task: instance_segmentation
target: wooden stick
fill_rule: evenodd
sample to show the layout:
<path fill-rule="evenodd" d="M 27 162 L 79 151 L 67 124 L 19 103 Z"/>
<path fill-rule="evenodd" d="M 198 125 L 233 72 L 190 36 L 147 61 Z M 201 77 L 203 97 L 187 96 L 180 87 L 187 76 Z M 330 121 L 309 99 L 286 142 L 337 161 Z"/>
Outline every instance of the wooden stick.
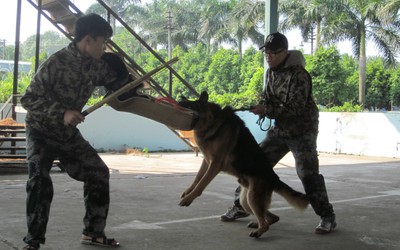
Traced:
<path fill-rule="evenodd" d="M 124 93 L 128 91 L 142 82 L 148 79 L 152 76 L 168 66 L 178 61 L 178 57 L 176 57 L 168 61 L 147 73 L 139 78 L 138 78 L 133 81 L 128 83 L 108 96 L 105 97 L 100 101 L 94 105 L 82 112 L 82 115 L 86 116 L 101 107 L 105 104 L 111 100 Z"/>

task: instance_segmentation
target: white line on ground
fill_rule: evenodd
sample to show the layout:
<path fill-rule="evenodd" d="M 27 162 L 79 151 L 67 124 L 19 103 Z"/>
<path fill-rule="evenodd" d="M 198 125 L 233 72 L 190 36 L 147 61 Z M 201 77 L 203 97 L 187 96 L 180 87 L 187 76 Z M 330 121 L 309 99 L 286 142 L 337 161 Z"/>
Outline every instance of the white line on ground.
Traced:
<path fill-rule="evenodd" d="M 219 218 L 221 215 L 213 215 L 211 216 L 201 217 L 184 219 L 178 220 L 165 221 L 163 222 L 147 223 L 136 220 L 126 223 L 120 225 L 112 228 L 112 230 L 136 229 L 165 229 L 161 225 L 173 224 L 190 222 L 197 221 L 213 219 Z M 383 195 L 368 196 L 350 199 L 339 200 L 331 202 L 332 204 L 341 203 L 351 202 L 360 200 L 364 200 L 382 198 L 392 196 L 400 196 L 400 190 L 392 190 L 388 191 L 380 192 Z M 270 210 L 271 212 L 276 211 L 280 211 L 284 210 L 293 209 L 292 207 L 282 207 L 280 208 L 271 208 Z"/>

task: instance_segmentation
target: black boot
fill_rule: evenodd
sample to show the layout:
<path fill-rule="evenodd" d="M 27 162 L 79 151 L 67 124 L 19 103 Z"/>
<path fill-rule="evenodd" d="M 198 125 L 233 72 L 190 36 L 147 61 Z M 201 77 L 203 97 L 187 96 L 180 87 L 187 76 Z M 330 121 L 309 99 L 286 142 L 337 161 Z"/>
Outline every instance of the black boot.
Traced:
<path fill-rule="evenodd" d="M 336 217 L 334 213 L 332 205 L 329 202 L 328 196 L 325 185 L 324 178 L 321 174 L 313 174 L 308 176 L 307 176 L 302 180 L 304 185 L 305 191 L 308 196 L 310 200 L 310 203 L 314 210 L 316 214 L 321 217 L 321 221 L 315 229 L 315 234 L 325 234 L 329 233 L 336 228 Z"/>

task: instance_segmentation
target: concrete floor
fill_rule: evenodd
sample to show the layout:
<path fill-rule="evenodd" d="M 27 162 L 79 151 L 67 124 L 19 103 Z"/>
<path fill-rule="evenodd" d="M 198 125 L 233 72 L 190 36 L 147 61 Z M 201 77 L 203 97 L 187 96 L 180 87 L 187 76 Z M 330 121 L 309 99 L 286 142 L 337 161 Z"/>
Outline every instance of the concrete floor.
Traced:
<path fill-rule="evenodd" d="M 249 221 L 256 218 L 251 216 L 232 222 L 221 222 L 219 218 L 232 203 L 232 196 L 237 184 L 235 178 L 224 174 L 217 176 L 201 196 L 189 207 L 181 208 L 178 204 L 180 195 L 191 183 L 202 159 L 200 154 L 197 158 L 194 153 L 163 153 L 138 156 L 103 154 L 102 158 L 107 162 L 111 172 L 111 203 L 107 227 L 107 236 L 116 238 L 121 244 L 120 249 L 166 249 L 170 250 L 225 249 L 248 249 L 291 250 L 295 249 L 354 250 L 400 249 L 399 231 L 400 227 L 399 213 L 400 201 L 400 159 L 320 154 L 320 171 L 325 177 L 329 196 L 336 212 L 338 225 L 337 230 L 328 235 L 315 235 L 313 231 L 319 220 L 310 207 L 304 212 L 299 212 L 293 209 L 278 195 L 274 195 L 271 210 L 282 219 L 260 238 L 256 239 L 248 237 L 250 230 L 246 226 Z M 54 169 L 52 175 L 55 191 L 47 232 L 47 242 L 41 249 L 48 250 L 80 249 L 84 250 L 97 249 L 92 246 L 81 245 L 79 241 L 82 227 L 82 219 L 84 212 L 82 194 L 82 184 L 72 179 L 67 174 Z M 25 173 L 0 175 L 0 245 L 0 250 L 21 249 L 24 245 L 22 239 L 26 232 L 25 209 L 25 185 L 27 177 Z M 287 155 L 274 169 L 284 181 L 298 190 L 303 190 L 295 171 L 292 155 Z"/>

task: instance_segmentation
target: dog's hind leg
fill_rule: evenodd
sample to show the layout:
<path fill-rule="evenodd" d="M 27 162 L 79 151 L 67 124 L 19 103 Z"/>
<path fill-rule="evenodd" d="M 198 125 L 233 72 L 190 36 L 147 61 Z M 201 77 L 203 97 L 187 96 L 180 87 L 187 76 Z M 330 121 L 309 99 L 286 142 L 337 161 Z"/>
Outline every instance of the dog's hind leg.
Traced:
<path fill-rule="evenodd" d="M 245 211 L 250 214 L 253 214 L 253 212 L 248 202 L 248 197 L 247 199 L 248 192 L 248 188 L 247 188 L 242 185 L 241 184 L 241 189 L 239 199 L 240 197 L 240 204 Z"/>
<path fill-rule="evenodd" d="M 247 196 L 248 194 L 248 189 L 249 183 L 247 179 L 239 179 L 239 183 L 241 184 L 240 201 L 240 204 L 246 212 L 250 214 L 254 214 L 249 204 Z M 267 221 L 269 225 L 271 225 L 279 221 L 280 220 L 279 216 L 276 215 L 272 213 L 268 210 L 269 205 L 268 201 L 266 201 L 266 205 L 267 209 L 265 211 L 265 216 Z M 250 228 L 258 228 L 258 222 L 254 221 L 250 221 L 247 226 Z"/>
<path fill-rule="evenodd" d="M 266 218 L 269 225 L 271 225 L 279 221 L 280 220 L 279 216 L 276 215 L 272 213 L 271 213 L 268 209 L 265 213 Z M 258 228 L 258 222 L 250 221 L 252 222 L 249 222 L 247 226 L 250 228 Z"/>
<path fill-rule="evenodd" d="M 241 187 L 240 200 L 240 204 L 246 212 L 250 214 L 254 214 L 248 203 L 247 197 L 248 189 L 246 188 L 242 185 Z M 272 213 L 267 209 L 265 212 L 265 216 L 269 225 L 271 225 L 279 221 L 280 217 Z M 258 228 L 258 222 L 254 221 L 250 221 L 247 226 L 250 228 Z"/>
<path fill-rule="evenodd" d="M 247 194 L 247 198 L 248 204 L 251 209 L 253 213 L 257 218 L 258 227 L 257 230 L 251 232 L 248 236 L 258 238 L 269 229 L 269 222 L 267 221 L 266 212 L 271 202 L 272 191 L 272 187 L 267 187 L 264 185 L 258 185 L 254 183 L 251 183 L 248 190 Z"/>

